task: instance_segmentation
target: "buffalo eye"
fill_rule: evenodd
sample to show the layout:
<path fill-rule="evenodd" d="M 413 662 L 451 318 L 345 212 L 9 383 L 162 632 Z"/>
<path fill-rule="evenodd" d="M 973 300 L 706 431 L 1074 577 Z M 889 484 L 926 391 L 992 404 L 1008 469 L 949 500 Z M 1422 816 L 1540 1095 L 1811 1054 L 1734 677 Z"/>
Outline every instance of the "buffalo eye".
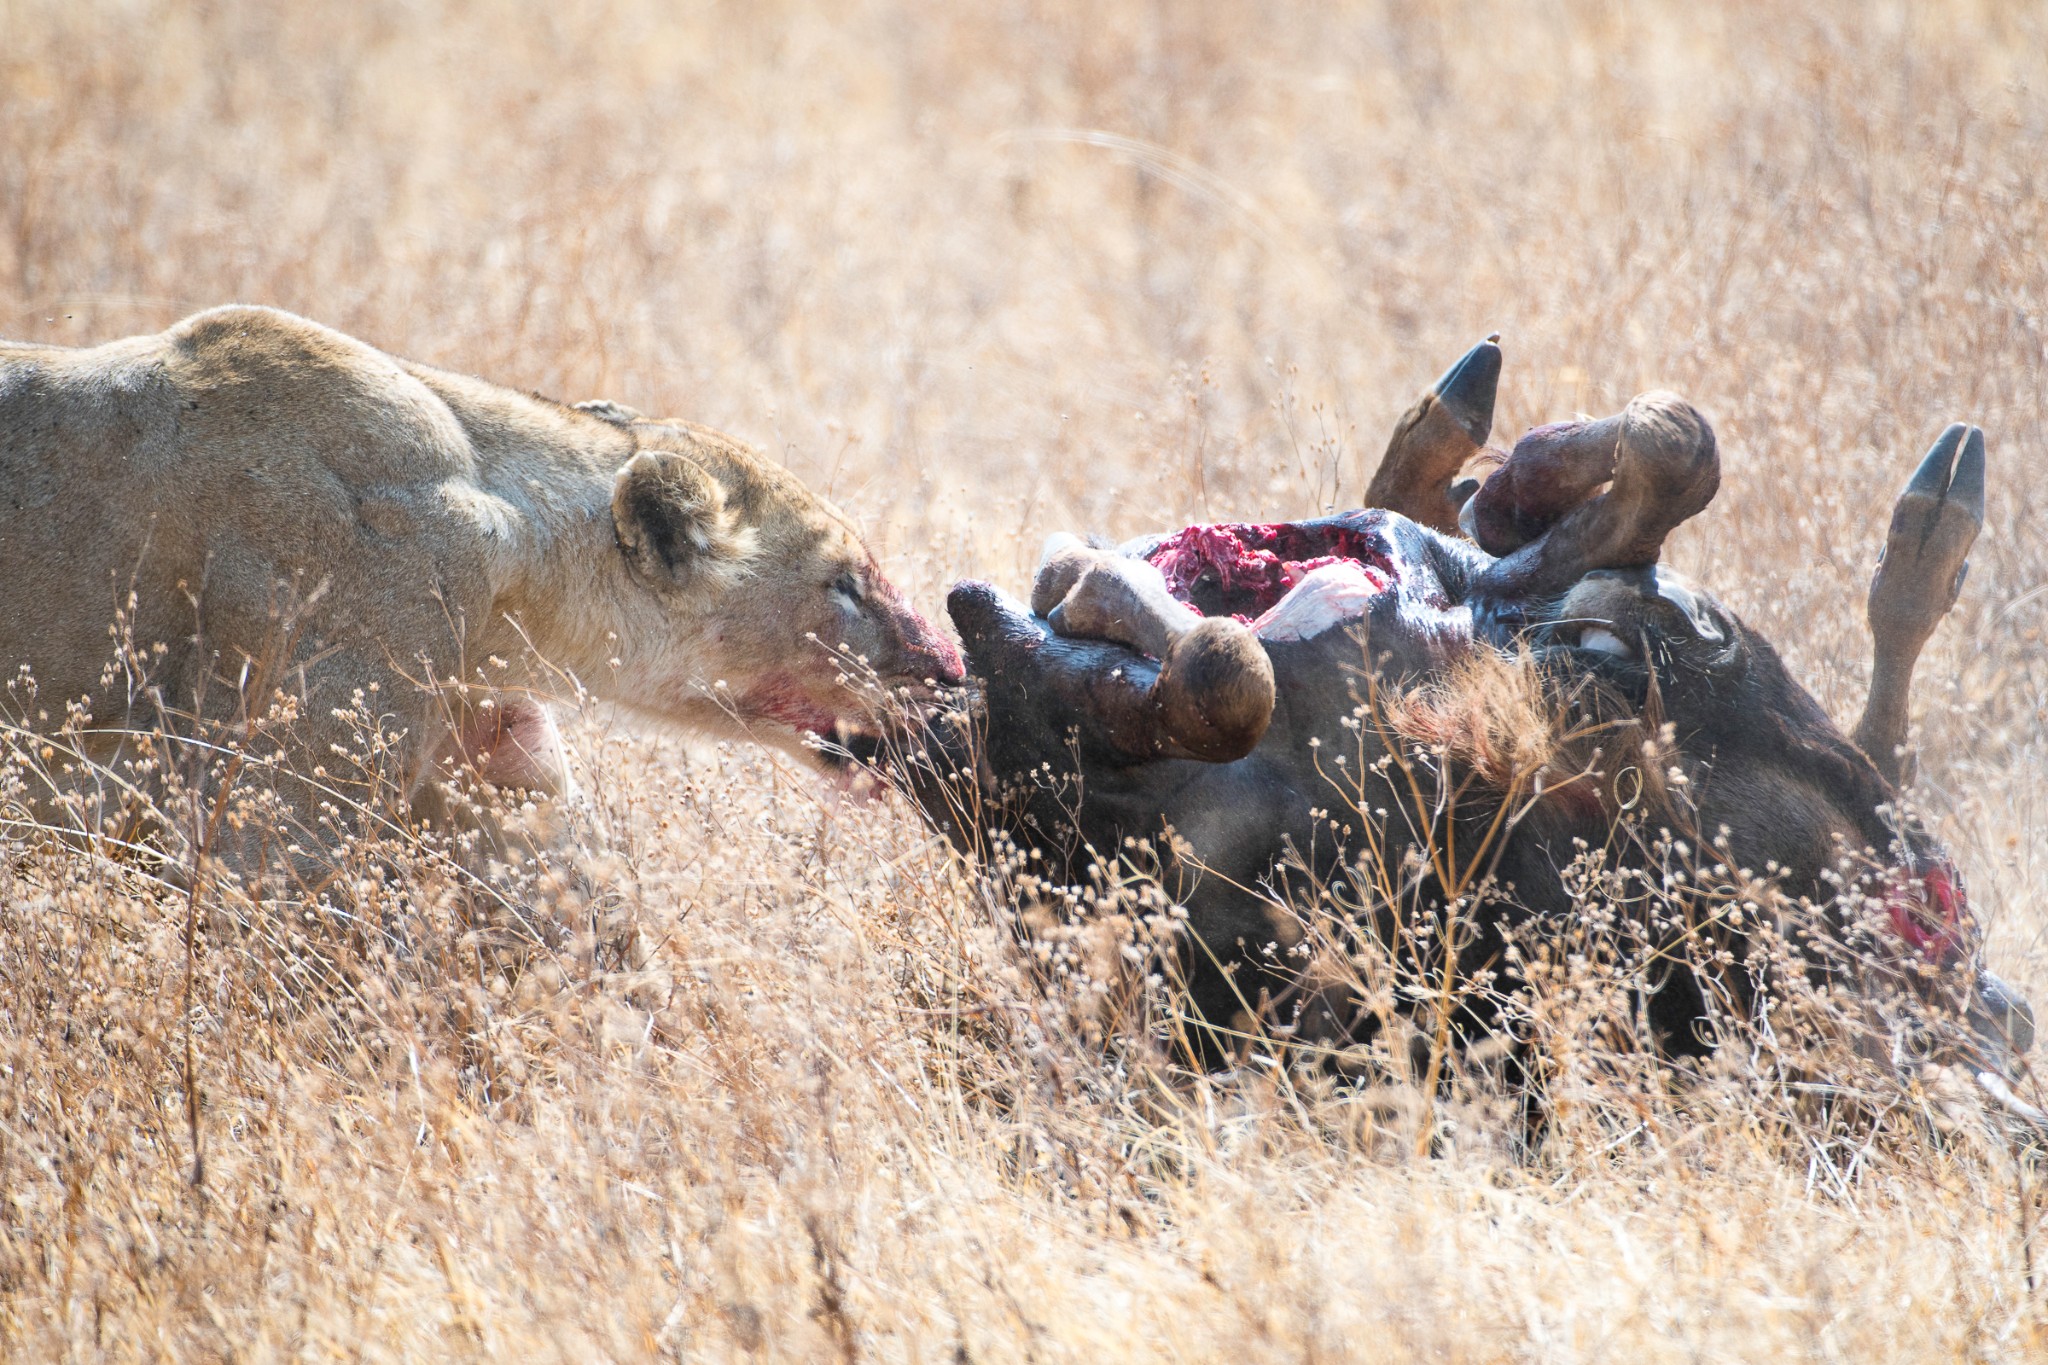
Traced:
<path fill-rule="evenodd" d="M 850 572 L 843 572 L 830 583 L 830 591 L 842 600 L 843 604 L 853 611 L 860 612 L 865 606 L 865 593 L 858 579 Z"/>
<path fill-rule="evenodd" d="M 1635 650 L 1612 629 L 1603 625 L 1589 625 L 1580 632 L 1576 645 L 1580 649 L 1625 658 L 1634 658 Z"/>

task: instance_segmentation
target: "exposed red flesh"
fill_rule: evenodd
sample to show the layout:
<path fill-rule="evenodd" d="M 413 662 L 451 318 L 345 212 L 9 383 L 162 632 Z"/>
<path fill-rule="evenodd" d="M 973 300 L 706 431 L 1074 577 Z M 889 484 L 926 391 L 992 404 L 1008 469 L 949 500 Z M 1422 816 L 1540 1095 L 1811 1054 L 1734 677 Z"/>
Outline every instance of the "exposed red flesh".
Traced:
<path fill-rule="evenodd" d="M 1163 539 L 1147 558 L 1161 570 L 1170 593 L 1200 611 L 1215 608 L 1244 622 L 1266 612 L 1313 570 L 1341 561 L 1358 562 L 1381 588 L 1392 581 L 1392 568 L 1375 537 L 1344 527 L 1310 527 L 1295 523 L 1261 524 L 1224 523 L 1190 526 Z"/>
<path fill-rule="evenodd" d="M 1939 860 L 1895 872 L 1884 902 L 1893 927 L 1907 943 L 1933 963 L 1952 962 L 1962 948 L 1966 899 L 1958 874 L 1946 860 Z"/>

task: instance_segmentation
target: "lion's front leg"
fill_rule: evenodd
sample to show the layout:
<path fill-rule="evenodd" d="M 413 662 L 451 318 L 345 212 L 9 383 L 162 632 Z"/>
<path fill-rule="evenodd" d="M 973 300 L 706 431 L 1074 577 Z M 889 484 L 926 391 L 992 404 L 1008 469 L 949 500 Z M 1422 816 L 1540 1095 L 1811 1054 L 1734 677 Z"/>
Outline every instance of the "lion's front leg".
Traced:
<path fill-rule="evenodd" d="M 575 786 L 561 732 L 548 705 L 530 697 L 502 694 L 484 697 L 457 717 L 457 723 L 437 757 L 448 769 L 466 768 L 476 779 L 502 790 L 522 790 L 549 797 L 574 795 Z"/>
<path fill-rule="evenodd" d="M 413 816 L 468 851 L 479 866 L 494 860 L 513 867 L 532 862 L 546 862 L 573 841 L 563 807 L 575 804 L 579 791 L 569 765 L 567 748 L 549 705 L 532 697 L 503 693 L 484 696 L 455 710 L 408 797 Z"/>

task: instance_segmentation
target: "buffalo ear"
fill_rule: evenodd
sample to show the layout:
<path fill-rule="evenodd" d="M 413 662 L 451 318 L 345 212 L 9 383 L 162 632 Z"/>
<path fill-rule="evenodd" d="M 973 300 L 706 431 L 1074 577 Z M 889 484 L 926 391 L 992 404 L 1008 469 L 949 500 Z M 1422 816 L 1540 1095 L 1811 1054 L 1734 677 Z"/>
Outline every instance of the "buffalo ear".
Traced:
<path fill-rule="evenodd" d="M 617 542 L 634 576 L 653 589 L 698 589 L 729 585 L 747 572 L 755 546 L 754 530 L 739 525 L 719 482 L 699 464 L 676 452 L 644 451 L 637 453 L 617 474 L 611 500 Z"/>

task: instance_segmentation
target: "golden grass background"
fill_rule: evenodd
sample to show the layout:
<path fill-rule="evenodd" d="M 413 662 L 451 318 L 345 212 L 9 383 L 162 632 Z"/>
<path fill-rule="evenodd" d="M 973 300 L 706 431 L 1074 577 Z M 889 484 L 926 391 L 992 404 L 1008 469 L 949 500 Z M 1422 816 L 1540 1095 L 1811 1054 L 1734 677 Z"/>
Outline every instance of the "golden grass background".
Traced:
<path fill-rule="evenodd" d="M 1919 676 L 1920 802 L 1957 850 L 2001 973 L 2047 998 L 2048 556 L 2040 531 L 2048 460 L 2048 14 L 2024 5 L 1382 2 L 1278 7 L 1132 0 L 933 5 L 358 3 L 0 1 L 0 335 L 79 344 L 150 329 L 224 300 L 280 304 L 409 356 L 572 400 L 600 396 L 721 426 L 770 450 L 850 509 L 926 609 L 966 573 L 1020 586 L 1042 534 L 1308 512 L 1356 500 L 1395 415 L 1447 361 L 1496 328 L 1509 354 L 1497 435 L 1669 385 L 1705 408 L 1723 436 L 1725 491 L 1674 554 L 1776 642 L 1837 718 L 1854 719 L 1867 661 L 1860 600 L 1893 491 L 1946 421 L 1987 428 L 1995 486 L 1967 589 Z M 1021 979 L 985 897 L 902 809 L 830 810 L 790 764 L 616 729 L 595 718 L 579 732 L 655 957 L 641 968 L 516 990 L 461 952 L 368 975 L 351 1004 L 282 1008 L 217 944 L 202 957 L 194 1018 L 206 1177 L 193 1188 L 179 1047 L 182 912 L 79 860 L 12 850 L 0 881 L 0 1352 L 17 1359 L 617 1358 L 1712 1360 L 2038 1359 L 2048 1348 L 2026 1172 L 1994 1149 L 1928 1147 L 1847 1165 L 1733 1115 L 1675 1130 L 1654 1115 L 1518 1165 L 1480 1142 L 1406 1160 L 1362 1139 L 1357 1101 L 1264 1074 L 1168 1082 L 1088 1045 Z"/>

